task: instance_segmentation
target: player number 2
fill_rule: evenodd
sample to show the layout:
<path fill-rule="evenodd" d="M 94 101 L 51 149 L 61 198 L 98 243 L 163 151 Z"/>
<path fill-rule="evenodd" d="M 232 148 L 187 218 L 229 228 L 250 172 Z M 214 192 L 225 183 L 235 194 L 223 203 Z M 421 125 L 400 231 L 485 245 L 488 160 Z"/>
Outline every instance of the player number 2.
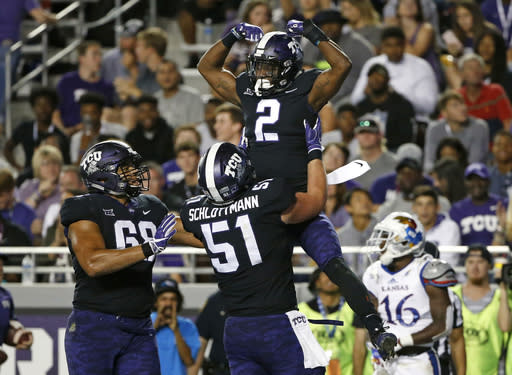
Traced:
<path fill-rule="evenodd" d="M 215 254 L 224 254 L 226 261 L 222 263 L 219 257 L 210 260 L 218 273 L 227 273 L 234 272 L 239 268 L 239 264 L 234 247 L 230 244 L 226 242 L 216 244 L 213 239 L 213 234 L 231 230 L 230 229 L 227 220 L 223 220 L 209 224 L 202 224 L 201 229 L 210 251 Z M 253 266 L 262 262 L 261 256 L 248 215 L 242 215 L 237 217 L 235 227 L 240 228 L 243 237 L 250 261 Z"/>
<path fill-rule="evenodd" d="M 269 115 L 267 115 L 258 117 L 255 126 L 255 131 L 256 141 L 271 141 L 275 142 L 279 141 L 278 133 L 272 132 L 263 132 L 263 125 L 273 125 L 279 120 L 280 104 L 277 99 L 262 99 L 257 106 L 256 113 L 265 113 L 268 107 L 269 111 Z"/>
<path fill-rule="evenodd" d="M 403 326 L 410 327 L 416 324 L 420 317 L 419 311 L 412 307 L 404 307 L 405 302 L 413 295 L 411 293 L 405 297 L 397 304 L 395 312 L 396 314 L 396 321 Z M 398 324 L 394 320 L 391 312 L 390 305 L 389 296 L 386 296 L 381 303 L 384 305 L 387 317 L 387 321 L 392 324 Z M 403 314 L 409 311 L 409 315 L 412 315 L 412 319 L 407 323 L 403 318 Z"/>

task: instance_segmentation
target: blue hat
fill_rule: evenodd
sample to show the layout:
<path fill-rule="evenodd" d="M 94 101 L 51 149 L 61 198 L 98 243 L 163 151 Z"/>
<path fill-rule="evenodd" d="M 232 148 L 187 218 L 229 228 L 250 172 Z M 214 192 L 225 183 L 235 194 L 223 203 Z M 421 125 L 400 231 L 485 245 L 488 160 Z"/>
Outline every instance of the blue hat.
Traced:
<path fill-rule="evenodd" d="M 489 172 L 485 164 L 481 163 L 471 163 L 465 170 L 464 176 L 467 178 L 471 175 L 476 175 L 483 179 L 489 179 L 490 177 Z"/>

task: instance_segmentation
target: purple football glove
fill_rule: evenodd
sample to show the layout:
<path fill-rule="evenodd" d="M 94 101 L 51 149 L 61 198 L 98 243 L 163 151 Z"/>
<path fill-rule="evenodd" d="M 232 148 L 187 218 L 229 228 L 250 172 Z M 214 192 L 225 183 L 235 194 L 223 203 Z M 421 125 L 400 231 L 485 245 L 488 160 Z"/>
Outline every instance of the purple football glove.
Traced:
<path fill-rule="evenodd" d="M 303 33 L 303 21 L 295 20 L 292 20 L 288 21 L 286 29 L 287 35 L 294 38 L 298 38 L 302 37 Z"/>
<path fill-rule="evenodd" d="M 322 151 L 321 138 L 321 122 L 318 116 L 316 123 L 312 127 L 307 120 L 304 120 L 305 134 L 306 142 L 307 146 L 308 154 L 315 150 Z"/>
<path fill-rule="evenodd" d="M 258 42 L 263 36 L 263 32 L 261 28 L 257 26 L 247 23 L 240 23 L 231 29 L 231 33 L 239 40 L 244 39 L 251 42 Z"/>
<path fill-rule="evenodd" d="M 173 214 L 166 215 L 157 228 L 154 238 L 148 241 L 154 254 L 158 254 L 163 251 L 164 251 L 170 238 L 176 233 L 176 229 L 174 229 L 176 222 L 175 215 Z"/>

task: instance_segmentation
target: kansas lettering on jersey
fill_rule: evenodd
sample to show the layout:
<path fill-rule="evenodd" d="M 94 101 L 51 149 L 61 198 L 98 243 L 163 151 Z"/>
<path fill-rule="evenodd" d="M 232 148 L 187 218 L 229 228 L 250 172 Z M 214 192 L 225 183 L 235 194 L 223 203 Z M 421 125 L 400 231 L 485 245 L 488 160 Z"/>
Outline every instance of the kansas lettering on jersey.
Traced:
<path fill-rule="evenodd" d="M 226 309 L 231 316 L 256 316 L 283 313 L 292 309 L 297 305 L 291 260 L 293 248 L 293 234 L 281 220 L 281 213 L 294 202 L 295 196 L 292 187 L 284 182 L 284 179 L 268 179 L 258 183 L 241 197 L 230 204 L 222 206 L 213 204 L 204 195 L 189 199 L 181 211 L 181 218 L 185 229 L 202 241 L 214 268 L 219 287 L 224 298 Z"/>
<path fill-rule="evenodd" d="M 245 124 L 245 134 L 248 139 L 248 150 L 251 160 L 255 167 L 259 179 L 266 179 L 276 177 L 284 177 L 299 190 L 305 191 L 307 184 L 307 152 L 304 129 L 304 120 L 308 120 L 312 125 L 316 121 L 317 115 L 308 103 L 308 95 L 316 78 L 322 71 L 315 69 L 303 72 L 297 77 L 285 91 L 268 97 L 260 97 L 255 94 L 246 73 L 241 74 L 236 80 L 237 92 L 241 100 Z"/>
<path fill-rule="evenodd" d="M 61 220 L 65 228 L 66 237 L 68 228 L 72 223 L 82 220 L 92 221 L 98 225 L 104 240 L 107 249 L 117 250 L 139 245 L 153 237 L 157 227 L 167 212 L 165 205 L 154 196 L 142 195 L 132 199 L 129 205 L 125 206 L 110 196 L 103 194 L 86 194 L 86 195 L 70 198 L 65 201 L 61 210 Z M 152 257 L 116 272 L 93 278 L 87 275 L 81 266 L 68 239 L 69 246 L 76 277 L 73 306 L 79 309 L 96 311 L 137 318 L 148 317 L 153 304 L 152 271 L 154 261 Z"/>
<path fill-rule="evenodd" d="M 430 311 L 430 301 L 422 281 L 422 272 L 424 268 L 428 263 L 428 259 L 420 258 L 414 258 L 406 267 L 397 272 L 392 272 L 378 261 L 369 266 L 363 276 L 363 282 L 367 288 L 378 300 L 378 313 L 389 327 L 391 331 L 399 336 L 404 333 L 412 334 L 420 331 L 432 323 L 433 320 Z M 428 344 L 421 344 L 421 346 L 432 346 L 432 343 Z"/>
<path fill-rule="evenodd" d="M 471 198 L 467 198 L 455 203 L 450 210 L 450 217 L 459 225 L 461 238 L 461 245 L 470 245 L 476 243 L 481 243 L 487 245 L 491 245 L 494 234 L 498 226 L 498 220 L 496 214 L 496 209 L 497 205 L 500 200 L 497 196 L 491 194 L 487 202 L 481 205 L 476 205 L 472 203 Z"/>

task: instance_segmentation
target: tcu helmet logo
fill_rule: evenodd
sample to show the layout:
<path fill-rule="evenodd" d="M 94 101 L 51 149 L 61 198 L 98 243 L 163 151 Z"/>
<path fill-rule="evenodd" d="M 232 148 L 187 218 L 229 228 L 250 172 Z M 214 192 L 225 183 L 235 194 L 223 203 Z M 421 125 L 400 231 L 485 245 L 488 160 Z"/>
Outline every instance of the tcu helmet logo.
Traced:
<path fill-rule="evenodd" d="M 237 177 L 236 176 L 235 171 L 239 168 L 240 164 L 242 161 L 242 159 L 238 153 L 234 153 L 230 158 L 227 164 L 225 169 L 224 174 L 233 178 Z"/>
<path fill-rule="evenodd" d="M 80 165 L 82 168 L 87 169 L 89 165 L 89 164 L 93 163 L 95 164 L 99 161 L 101 160 L 102 152 L 103 151 L 94 151 L 96 152 L 92 152 L 85 156 L 83 158 Z"/>

